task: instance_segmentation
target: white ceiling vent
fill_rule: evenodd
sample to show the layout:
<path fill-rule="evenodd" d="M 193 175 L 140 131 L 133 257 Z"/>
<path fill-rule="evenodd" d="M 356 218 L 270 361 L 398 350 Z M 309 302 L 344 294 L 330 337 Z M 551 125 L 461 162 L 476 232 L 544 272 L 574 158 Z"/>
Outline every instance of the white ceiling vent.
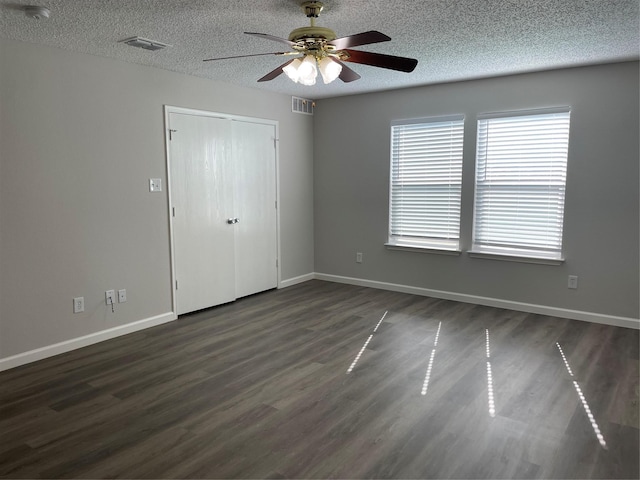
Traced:
<path fill-rule="evenodd" d="M 23 9 L 27 17 L 32 18 L 38 20 L 44 19 L 48 19 L 50 15 L 50 10 L 45 7 L 39 6 L 34 6 L 30 5 L 23 8 Z"/>
<path fill-rule="evenodd" d="M 153 40 L 151 40 L 136 36 L 122 40 L 120 42 L 130 46 L 152 51 L 160 50 L 172 46 L 167 44 Z"/>
<path fill-rule="evenodd" d="M 313 115 L 314 111 L 315 103 L 313 100 L 296 97 L 292 97 L 292 112 L 296 113 L 300 113 L 309 115 Z"/>

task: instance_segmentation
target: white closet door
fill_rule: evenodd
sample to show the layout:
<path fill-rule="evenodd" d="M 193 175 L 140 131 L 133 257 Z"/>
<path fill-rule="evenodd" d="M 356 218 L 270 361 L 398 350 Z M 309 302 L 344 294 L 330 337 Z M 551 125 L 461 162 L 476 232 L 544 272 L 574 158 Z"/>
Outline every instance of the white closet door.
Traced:
<path fill-rule="evenodd" d="M 231 121 L 226 119 L 170 113 L 169 122 L 172 133 L 170 143 L 170 165 L 172 205 L 175 210 L 173 221 L 174 261 L 177 284 L 176 297 L 178 315 L 234 300 L 236 296 L 234 225 L 227 222 L 228 218 L 235 218 L 233 200 L 234 179 L 233 165 L 230 161 L 231 137 Z"/>
<path fill-rule="evenodd" d="M 235 251 L 236 297 L 241 297 L 277 287 L 277 230 L 276 207 L 276 172 L 275 125 L 235 121 L 232 123 L 233 133 L 233 157 L 235 176 L 234 198 L 235 216 L 240 220 L 235 226 Z"/>

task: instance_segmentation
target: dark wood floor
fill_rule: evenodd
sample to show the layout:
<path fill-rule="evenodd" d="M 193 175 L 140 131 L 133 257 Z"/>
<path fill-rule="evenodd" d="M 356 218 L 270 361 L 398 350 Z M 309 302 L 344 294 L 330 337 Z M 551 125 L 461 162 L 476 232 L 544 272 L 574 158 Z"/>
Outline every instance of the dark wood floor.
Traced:
<path fill-rule="evenodd" d="M 263 293 L 220 307 L 181 317 L 178 321 L 0 373 L 0 476 L 7 478 L 546 478 L 639 478 L 638 331 L 313 280 L 284 290 Z"/>

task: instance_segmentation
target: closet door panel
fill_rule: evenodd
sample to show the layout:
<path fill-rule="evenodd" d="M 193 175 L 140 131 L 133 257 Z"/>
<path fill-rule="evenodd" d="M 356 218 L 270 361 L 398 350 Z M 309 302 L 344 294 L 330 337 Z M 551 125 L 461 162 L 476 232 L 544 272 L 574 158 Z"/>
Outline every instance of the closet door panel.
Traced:
<path fill-rule="evenodd" d="M 233 131 L 233 159 L 235 176 L 234 198 L 235 216 L 240 220 L 235 226 L 235 250 L 236 296 L 240 297 L 277 287 L 277 230 L 276 207 L 276 169 L 275 126 L 256 123 L 233 121 L 232 125 Z"/>
<path fill-rule="evenodd" d="M 226 119 L 171 113 L 169 119 L 172 132 L 170 143 L 170 173 L 172 206 L 175 212 L 173 220 L 173 233 L 175 269 L 177 284 L 176 295 L 177 313 L 182 314 L 235 300 L 235 252 L 234 225 L 228 223 L 228 219 L 234 217 L 233 193 L 234 187 L 234 167 L 231 161 L 231 122 Z"/>

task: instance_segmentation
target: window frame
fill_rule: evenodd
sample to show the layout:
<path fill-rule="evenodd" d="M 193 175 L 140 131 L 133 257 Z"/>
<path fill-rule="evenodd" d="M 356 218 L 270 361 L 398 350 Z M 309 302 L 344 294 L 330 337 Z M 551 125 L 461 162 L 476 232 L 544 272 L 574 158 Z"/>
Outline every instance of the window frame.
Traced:
<path fill-rule="evenodd" d="M 566 220 L 565 213 L 570 141 L 571 125 L 571 106 L 561 106 L 557 107 L 503 112 L 496 112 L 477 115 L 476 132 L 476 153 L 474 179 L 474 193 L 471 248 L 468 252 L 471 257 L 518 261 L 528 263 L 535 263 L 557 265 L 564 262 L 564 225 Z M 564 159 L 564 182 L 559 188 L 562 194 L 558 195 L 562 199 L 561 214 L 559 225 L 559 248 L 555 251 L 538 249 L 531 245 L 527 247 L 505 246 L 490 246 L 479 243 L 477 239 L 479 182 L 481 137 L 481 121 L 496 119 L 510 119 L 520 117 L 542 115 L 552 115 L 555 114 L 567 114 L 566 133 L 566 155 Z"/>
<path fill-rule="evenodd" d="M 387 234 L 388 241 L 384 244 L 388 249 L 397 250 L 407 250 L 450 255 L 460 255 L 460 246 L 461 240 L 460 236 L 461 226 L 462 188 L 465 140 L 465 114 L 454 114 L 392 121 L 390 127 L 390 154 L 388 230 Z M 454 143 L 454 148 L 459 148 L 459 157 L 455 168 L 459 169 L 459 173 L 457 206 L 458 211 L 457 218 L 457 238 L 439 238 L 435 236 L 416 236 L 393 233 L 394 189 L 394 172 L 397 161 L 394 153 L 395 143 L 394 139 L 395 135 L 394 128 L 403 126 L 454 123 L 458 124 L 453 127 L 460 130 L 456 140 L 459 144 Z"/>

